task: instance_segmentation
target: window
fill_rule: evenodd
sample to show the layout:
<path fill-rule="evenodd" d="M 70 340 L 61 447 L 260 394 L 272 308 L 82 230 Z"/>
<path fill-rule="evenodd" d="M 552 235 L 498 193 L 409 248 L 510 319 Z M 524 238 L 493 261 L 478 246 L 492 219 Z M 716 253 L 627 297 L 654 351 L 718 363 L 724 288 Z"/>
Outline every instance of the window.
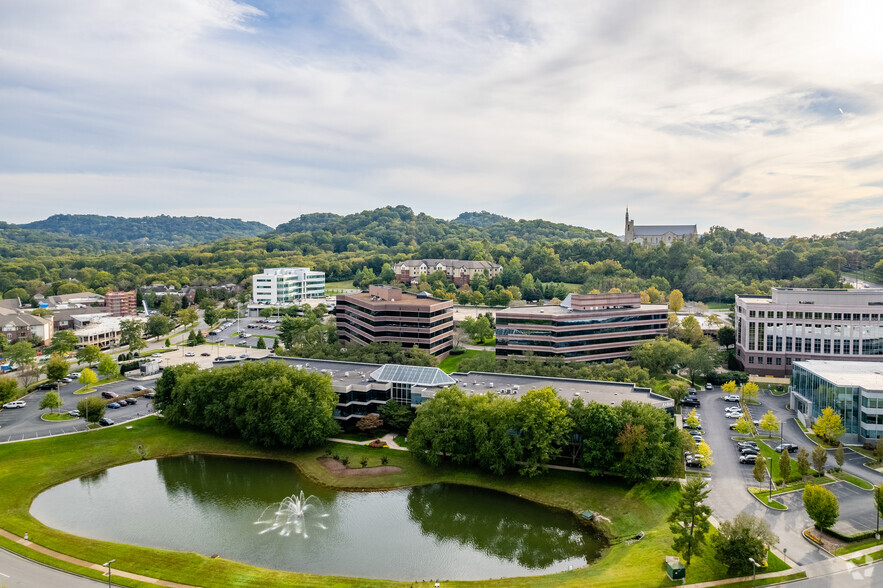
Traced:
<path fill-rule="evenodd" d="M 777 311 L 776 314 L 776 318 L 780 318 L 779 319 L 783 318 L 783 312 L 781 311 Z"/>
<path fill-rule="evenodd" d="M 781 357 L 777 357 L 775 362 L 777 366 L 783 365 L 782 364 L 782 359 Z"/>
<path fill-rule="evenodd" d="M 749 364 L 753 364 L 755 363 L 755 359 L 754 356 L 749 356 L 748 361 Z"/>
<path fill-rule="evenodd" d="M 767 357 L 766 360 L 766 364 L 768 365 L 772 365 L 772 357 Z"/>
<path fill-rule="evenodd" d="M 792 365 L 792 361 L 790 357 L 788 357 L 787 359 L 786 357 L 785 364 L 788 365 Z"/>

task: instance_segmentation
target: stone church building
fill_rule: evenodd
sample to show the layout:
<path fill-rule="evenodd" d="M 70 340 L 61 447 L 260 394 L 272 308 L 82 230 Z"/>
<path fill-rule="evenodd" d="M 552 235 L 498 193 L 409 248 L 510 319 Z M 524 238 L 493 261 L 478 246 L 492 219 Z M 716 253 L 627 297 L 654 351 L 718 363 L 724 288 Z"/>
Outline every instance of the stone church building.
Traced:
<path fill-rule="evenodd" d="M 677 240 L 690 241 L 698 238 L 697 225 L 650 225 L 636 226 L 629 216 L 628 209 L 626 209 L 624 242 L 628 244 L 634 242 L 650 246 L 661 244 L 670 245 Z"/>

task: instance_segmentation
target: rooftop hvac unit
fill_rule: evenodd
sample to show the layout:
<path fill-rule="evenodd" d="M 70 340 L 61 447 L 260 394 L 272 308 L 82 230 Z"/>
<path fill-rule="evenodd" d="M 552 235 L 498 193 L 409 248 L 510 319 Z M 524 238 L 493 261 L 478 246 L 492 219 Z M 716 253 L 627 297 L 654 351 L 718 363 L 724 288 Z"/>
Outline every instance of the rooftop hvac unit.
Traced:
<path fill-rule="evenodd" d="M 493 388 L 494 386 L 493 382 L 489 382 L 489 384 L 488 384 L 490 388 Z"/>
<path fill-rule="evenodd" d="M 348 372 L 344 372 L 344 376 L 347 377 L 351 376 L 350 375 L 350 373 Z"/>

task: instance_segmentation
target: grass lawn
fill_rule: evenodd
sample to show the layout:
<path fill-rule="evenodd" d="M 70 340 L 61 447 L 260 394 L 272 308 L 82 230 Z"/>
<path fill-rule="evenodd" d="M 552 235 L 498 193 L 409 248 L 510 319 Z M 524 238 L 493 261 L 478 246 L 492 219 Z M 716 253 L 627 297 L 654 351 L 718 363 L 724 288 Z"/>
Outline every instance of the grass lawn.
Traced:
<path fill-rule="evenodd" d="M 728 310 L 734 303 L 720 302 L 705 302 L 707 307 L 712 310 Z"/>
<path fill-rule="evenodd" d="M 55 413 L 50 413 L 41 415 L 41 419 L 45 421 L 58 421 L 75 420 L 76 418 L 69 415 L 65 413 L 53 414 Z"/>
<path fill-rule="evenodd" d="M 749 488 L 751 493 L 768 507 L 778 510 L 787 510 L 787 507 L 783 504 L 775 500 L 770 501 L 769 498 L 770 494 L 769 489 L 757 488 Z M 775 496 L 775 492 L 774 490 L 773 496 Z"/>
<path fill-rule="evenodd" d="M 879 551 L 870 554 L 849 560 L 851 562 L 858 565 L 869 563 L 883 559 L 883 551 Z"/>
<path fill-rule="evenodd" d="M 355 287 L 352 280 L 343 280 L 345 281 L 329 282 L 325 282 L 325 287 L 326 291 L 333 290 L 339 290 L 354 289 Z"/>
<path fill-rule="evenodd" d="M 877 540 L 872 537 L 861 541 L 851 542 L 835 550 L 835 555 L 844 555 L 879 545 L 883 545 L 883 539 Z"/>
<path fill-rule="evenodd" d="M 468 357 L 473 357 L 482 354 L 488 354 L 492 356 L 494 355 L 494 351 L 488 350 L 476 350 L 470 349 L 459 355 L 449 355 L 439 364 L 439 368 L 446 373 L 452 373 L 458 371 L 459 365 L 462 360 Z"/>
<path fill-rule="evenodd" d="M 870 482 L 845 472 L 841 471 L 839 472 L 828 472 L 829 475 L 839 480 L 842 480 L 853 484 L 865 490 L 872 490 L 873 486 Z"/>
<path fill-rule="evenodd" d="M 2 527 L 21 537 L 26 532 L 40 545 L 96 564 L 115 558 L 120 569 L 161 579 L 193 585 L 278 586 L 393 586 L 410 584 L 378 580 L 320 576 L 263 569 L 219 558 L 122 544 L 79 537 L 47 527 L 29 515 L 29 507 L 34 497 L 46 488 L 80 476 L 141 459 L 136 447 L 142 445 L 148 458 L 195 453 L 208 453 L 279 459 L 296 464 L 304 474 L 325 485 L 354 490 L 392 488 L 442 482 L 468 484 L 497 490 L 574 512 L 592 510 L 610 519 L 609 532 L 620 538 L 645 531 L 645 538 L 631 545 L 615 542 L 598 562 L 590 567 L 541 577 L 510 578 L 497 582 L 448 582 L 444 585 L 571 586 L 668 586 L 662 567 L 664 556 L 672 554 L 667 517 L 679 498 L 679 486 L 653 482 L 630 487 L 615 479 L 592 479 L 581 473 L 553 471 L 539 477 L 500 476 L 448 466 L 432 469 L 414 460 L 407 452 L 344 444 L 331 444 L 332 450 L 356 464 L 363 455 L 373 463 L 384 456 L 403 471 L 385 476 L 336 478 L 315 459 L 323 455 L 326 448 L 299 451 L 263 450 L 236 440 L 169 426 L 155 417 L 132 422 L 132 429 L 112 427 L 75 435 L 0 445 L 0 488 L 0 512 L 4 512 Z M 724 578 L 726 571 L 709 547 L 704 556 L 695 558 L 687 573 L 692 583 Z M 97 578 L 98 572 L 54 560 L 52 564 Z M 16 551 L 34 557 L 28 549 L 9 545 Z M 119 578 L 120 585 L 138 585 Z"/>

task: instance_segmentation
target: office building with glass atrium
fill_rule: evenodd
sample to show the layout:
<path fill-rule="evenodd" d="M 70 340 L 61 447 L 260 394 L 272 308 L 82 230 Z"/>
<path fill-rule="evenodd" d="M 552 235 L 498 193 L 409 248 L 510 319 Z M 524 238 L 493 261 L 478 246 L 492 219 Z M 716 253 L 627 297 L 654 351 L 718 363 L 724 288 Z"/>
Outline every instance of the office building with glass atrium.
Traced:
<path fill-rule="evenodd" d="M 810 360 L 792 363 L 790 407 L 797 412 L 799 420 L 809 428 L 826 407 L 831 407 L 840 415 L 846 432 L 841 439 L 844 443 L 856 443 L 875 442 L 878 437 L 883 436 L 883 362 Z"/>

